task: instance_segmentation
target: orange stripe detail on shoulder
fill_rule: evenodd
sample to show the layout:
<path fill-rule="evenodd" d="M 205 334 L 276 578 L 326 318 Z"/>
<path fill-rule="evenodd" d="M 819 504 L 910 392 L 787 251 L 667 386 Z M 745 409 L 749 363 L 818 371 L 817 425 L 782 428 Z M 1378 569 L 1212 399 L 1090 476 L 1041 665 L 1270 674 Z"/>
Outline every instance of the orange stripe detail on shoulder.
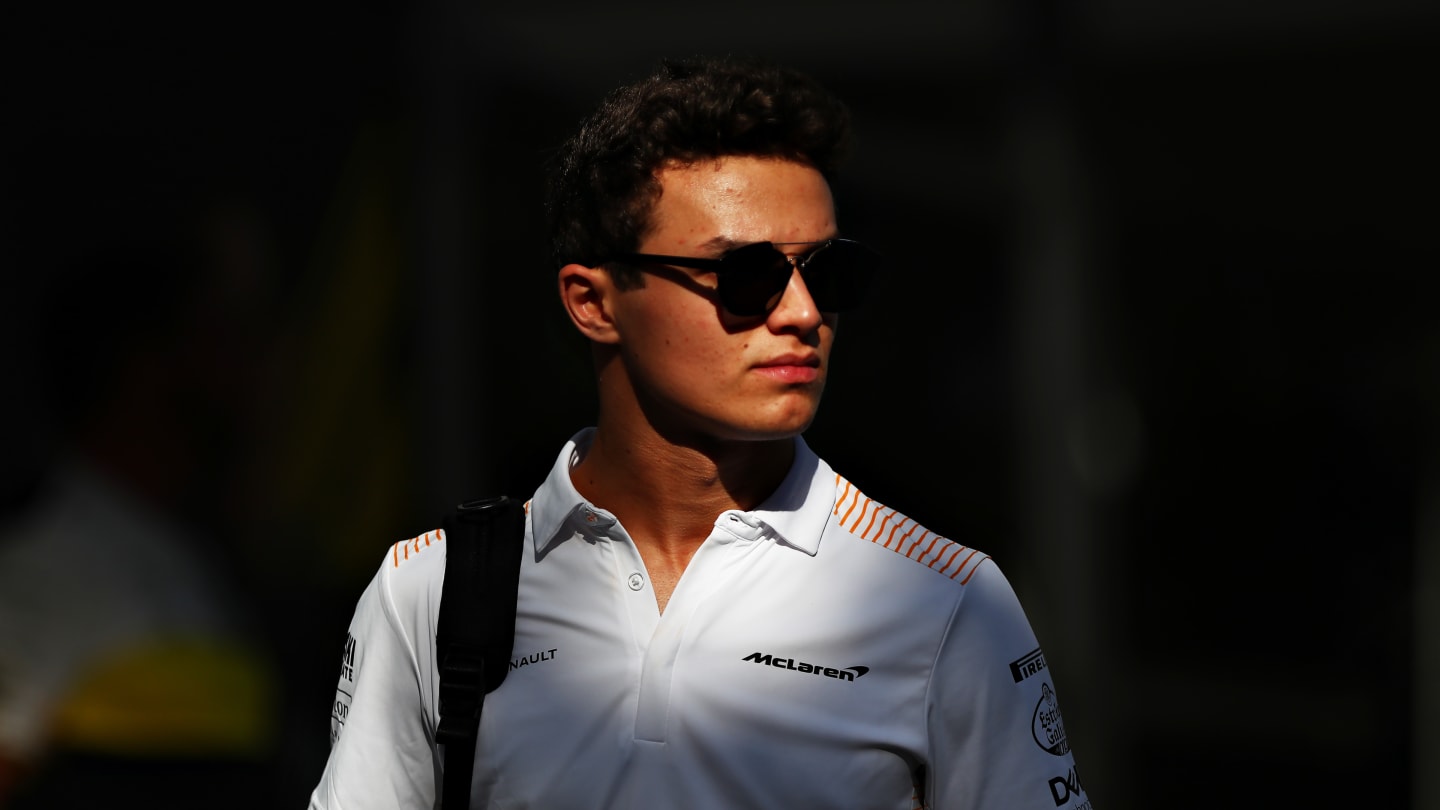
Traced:
<path fill-rule="evenodd" d="M 966 547 L 931 531 L 906 516 L 867 497 L 847 480 L 836 474 L 837 496 L 833 514 L 839 518 L 838 524 L 853 535 L 920 563 L 942 574 L 948 572 L 956 559 Z M 963 572 L 967 575 L 959 583 L 966 584 L 977 566 L 989 557 L 972 551 L 948 577 L 953 580 Z M 858 505 L 861 513 L 852 519 Z M 968 566 L 974 558 L 974 566 Z M 842 508 L 848 499 L 842 515 Z"/>
<path fill-rule="evenodd" d="M 833 514 L 838 515 L 840 507 L 850 491 L 850 483 L 844 479 L 837 473 L 836 476 L 836 485 L 838 490 L 843 482 L 844 488 L 842 492 L 837 496 Z"/>
<path fill-rule="evenodd" d="M 942 572 L 947 571 L 956 558 L 966 547 L 956 542 L 955 547 L 949 557 L 945 562 L 938 570 Z M 931 562 L 931 567 L 934 567 L 934 562 L 938 562 L 939 558 L 938 554 L 936 560 Z"/>
<path fill-rule="evenodd" d="M 895 539 L 895 534 L 903 527 L 905 523 L 909 521 L 909 518 L 898 514 L 899 519 L 892 528 L 883 545 L 886 548 L 890 548 L 892 543 Z"/>
<path fill-rule="evenodd" d="M 861 537 L 868 539 L 868 535 L 875 524 L 876 519 L 882 510 L 882 508 L 877 505 L 876 509 L 872 511 L 870 520 L 863 532 L 861 532 Z"/>
<path fill-rule="evenodd" d="M 959 582 L 967 582 L 971 581 L 971 575 L 975 573 L 975 569 L 989 558 L 974 549 L 969 549 L 969 553 L 960 562 L 960 564 L 955 566 L 955 571 L 950 576 L 950 580 L 960 576 L 960 572 L 965 572 L 965 579 Z M 975 565 L 970 565 L 973 558 L 975 561 Z M 979 555 L 979 559 L 974 559 L 976 555 Z M 949 569 L 949 564 L 945 566 Z M 967 567 L 970 571 L 965 571 Z"/>
<path fill-rule="evenodd" d="M 935 535 L 923 553 L 917 559 L 921 560 L 930 559 L 929 566 L 933 568 L 935 560 L 939 558 L 939 552 L 932 556 L 932 552 L 935 552 L 936 546 L 945 538 Z"/>
<path fill-rule="evenodd" d="M 864 519 L 874 502 L 862 494 L 858 497 L 864 498 L 860 513 L 856 518 L 854 522 L 849 528 L 852 534 Z"/>
<path fill-rule="evenodd" d="M 962 585 L 967 584 L 970 579 L 979 568 L 981 564 L 990 559 L 989 555 L 982 555 L 981 559 L 977 560 L 974 566 L 972 566 L 964 578 L 960 581 Z M 951 578 L 954 579 L 956 575 L 951 575 Z M 956 574 L 960 572 L 957 570 Z"/>
<path fill-rule="evenodd" d="M 921 527 L 916 522 L 899 540 L 896 545 L 895 550 L 898 552 L 901 548 L 905 546 L 905 543 L 914 532 Z M 904 556 L 909 557 L 909 551 L 913 550 L 913 544 L 907 551 L 902 552 Z"/>
<path fill-rule="evenodd" d="M 914 541 L 906 552 L 905 556 L 910 557 L 931 532 L 928 529 L 923 531 L 921 535 Z M 917 560 L 923 560 L 925 556 L 924 551 L 918 556 L 913 558 Z M 929 552 L 929 546 L 925 551 Z M 917 528 L 922 528 L 917 524 Z M 937 534 L 936 539 L 939 539 Z"/>
<path fill-rule="evenodd" d="M 897 514 L 894 510 L 890 510 L 881 521 L 876 534 L 873 538 L 869 536 L 869 526 L 862 536 L 874 542 L 885 533 L 885 528 L 892 518 Z M 877 516 L 881 510 L 877 510 L 876 512 Z"/>
<path fill-rule="evenodd" d="M 443 533 L 439 530 L 433 530 L 421 535 L 396 543 L 392 548 L 392 566 L 397 567 L 404 561 L 409 560 L 412 554 L 418 555 L 422 551 L 430 546 L 443 540 Z"/>
<path fill-rule="evenodd" d="M 851 498 L 851 503 L 845 514 L 840 521 L 842 525 L 849 519 L 850 515 L 854 510 L 859 501 L 861 494 L 858 489 L 854 489 Z M 847 488 L 850 486 L 847 481 Z"/>

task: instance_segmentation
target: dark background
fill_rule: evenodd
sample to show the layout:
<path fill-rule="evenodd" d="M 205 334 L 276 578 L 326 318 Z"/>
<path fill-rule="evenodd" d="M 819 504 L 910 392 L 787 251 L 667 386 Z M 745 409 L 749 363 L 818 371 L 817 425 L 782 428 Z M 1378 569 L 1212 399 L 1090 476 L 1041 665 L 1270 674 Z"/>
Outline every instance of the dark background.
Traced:
<path fill-rule="evenodd" d="M 103 351 L 88 371 L 56 360 L 55 343 L 159 323 L 205 367 L 181 435 L 197 459 L 188 487 L 169 506 L 211 536 L 277 663 L 284 720 L 263 778 L 279 805 L 302 806 L 324 763 L 336 657 L 353 604 L 391 542 L 432 529 L 444 508 L 479 493 L 530 493 L 570 434 L 593 418 L 588 358 L 557 307 L 541 231 L 540 178 L 544 159 L 606 89 L 647 72 L 661 56 L 729 52 L 765 55 L 815 73 L 853 106 L 861 149 L 837 190 L 842 227 L 888 254 L 897 268 L 841 330 L 830 391 L 809 443 L 871 496 L 994 556 L 1019 591 L 1054 670 L 1085 787 L 1098 808 L 1440 806 L 1427 775 L 1439 760 L 1440 650 L 1440 320 L 1435 315 L 1433 66 L 1440 12 L 1422 2 L 1098 2 L 603 4 L 270 6 L 222 1 L 188 9 L 59 7 L 13 13 L 5 31 L 4 173 L 0 180 L 8 373 L 3 481 L 14 510 L 64 439 L 44 392 L 105 385 Z M 120 272 L 56 298 L 45 283 L 70 256 L 135 235 L 202 248 L 185 280 Z"/>

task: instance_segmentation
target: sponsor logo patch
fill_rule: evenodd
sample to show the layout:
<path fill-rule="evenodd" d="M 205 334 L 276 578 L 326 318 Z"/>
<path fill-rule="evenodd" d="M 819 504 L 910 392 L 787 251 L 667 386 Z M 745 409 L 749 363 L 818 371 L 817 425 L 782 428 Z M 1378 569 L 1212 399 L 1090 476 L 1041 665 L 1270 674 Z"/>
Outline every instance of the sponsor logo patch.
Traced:
<path fill-rule="evenodd" d="M 353 696 L 356 668 L 357 640 L 348 632 L 343 645 L 336 694 L 332 709 L 330 741 L 333 746 L 340 736 L 347 720 Z"/>
<path fill-rule="evenodd" d="M 346 640 L 342 648 L 341 662 L 339 676 L 339 680 L 354 683 L 354 671 L 356 647 L 356 641 L 352 635 L 347 633 Z"/>
<path fill-rule="evenodd" d="M 511 660 L 509 668 L 512 671 L 529 665 L 552 660 L 556 657 L 557 648 L 530 654 Z"/>
<path fill-rule="evenodd" d="M 1019 683 L 1036 674 L 1046 670 L 1046 662 L 1042 649 L 1038 647 L 1019 659 L 1010 662 L 1009 667 L 1015 683 Z"/>
<path fill-rule="evenodd" d="M 870 671 L 869 667 L 859 665 L 842 668 L 831 667 L 801 661 L 792 657 L 785 657 L 757 651 L 743 658 L 744 661 L 800 673 L 817 675 L 828 678 L 852 682 Z"/>
<path fill-rule="evenodd" d="M 1066 775 L 1050 779 L 1048 783 L 1053 800 L 1057 808 L 1073 800 L 1079 803 L 1075 805 L 1076 810 L 1090 810 L 1091 804 L 1085 796 L 1077 771 L 1072 767 Z"/>
<path fill-rule="evenodd" d="M 1037 704 L 1032 720 L 1032 733 L 1035 740 L 1042 749 L 1053 755 L 1062 756 L 1070 752 L 1068 741 L 1055 693 L 1049 682 L 1041 682 L 1041 698 Z"/>

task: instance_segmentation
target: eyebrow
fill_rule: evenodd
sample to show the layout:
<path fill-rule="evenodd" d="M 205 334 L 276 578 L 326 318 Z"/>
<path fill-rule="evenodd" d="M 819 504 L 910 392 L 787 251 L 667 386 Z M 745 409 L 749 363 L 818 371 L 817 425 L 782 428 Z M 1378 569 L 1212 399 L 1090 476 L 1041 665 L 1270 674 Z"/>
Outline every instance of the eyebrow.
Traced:
<path fill-rule="evenodd" d="M 696 246 L 698 250 L 721 254 L 745 245 L 754 243 L 742 242 L 726 236 L 716 236 Z"/>
<path fill-rule="evenodd" d="M 754 241 L 742 241 L 724 236 L 717 236 L 695 246 L 698 250 L 711 251 L 722 254 L 734 249 L 758 243 Z M 767 242 L 776 246 L 818 244 L 839 238 L 838 233 L 821 239 L 777 242 Z"/>

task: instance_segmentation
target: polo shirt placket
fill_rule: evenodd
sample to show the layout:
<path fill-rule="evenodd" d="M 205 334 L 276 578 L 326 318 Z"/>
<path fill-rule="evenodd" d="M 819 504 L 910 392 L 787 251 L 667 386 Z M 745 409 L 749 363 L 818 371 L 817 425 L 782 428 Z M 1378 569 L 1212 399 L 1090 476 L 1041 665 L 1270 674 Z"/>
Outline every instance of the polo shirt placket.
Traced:
<path fill-rule="evenodd" d="M 683 705 L 685 696 L 673 694 L 675 667 L 681 649 L 688 640 L 686 634 L 695 612 L 705 606 L 725 574 L 725 558 L 737 543 L 758 541 L 762 528 L 748 524 L 735 512 L 726 512 L 717 521 L 714 529 L 694 555 L 677 585 L 663 615 L 659 613 L 653 594 L 647 586 L 650 613 L 658 619 L 644 649 L 635 726 L 635 741 L 661 743 L 666 742 L 666 727 L 672 702 Z M 636 622 L 637 640 L 644 639 L 641 623 Z M 626 545 L 631 552 L 635 552 L 634 545 Z"/>

